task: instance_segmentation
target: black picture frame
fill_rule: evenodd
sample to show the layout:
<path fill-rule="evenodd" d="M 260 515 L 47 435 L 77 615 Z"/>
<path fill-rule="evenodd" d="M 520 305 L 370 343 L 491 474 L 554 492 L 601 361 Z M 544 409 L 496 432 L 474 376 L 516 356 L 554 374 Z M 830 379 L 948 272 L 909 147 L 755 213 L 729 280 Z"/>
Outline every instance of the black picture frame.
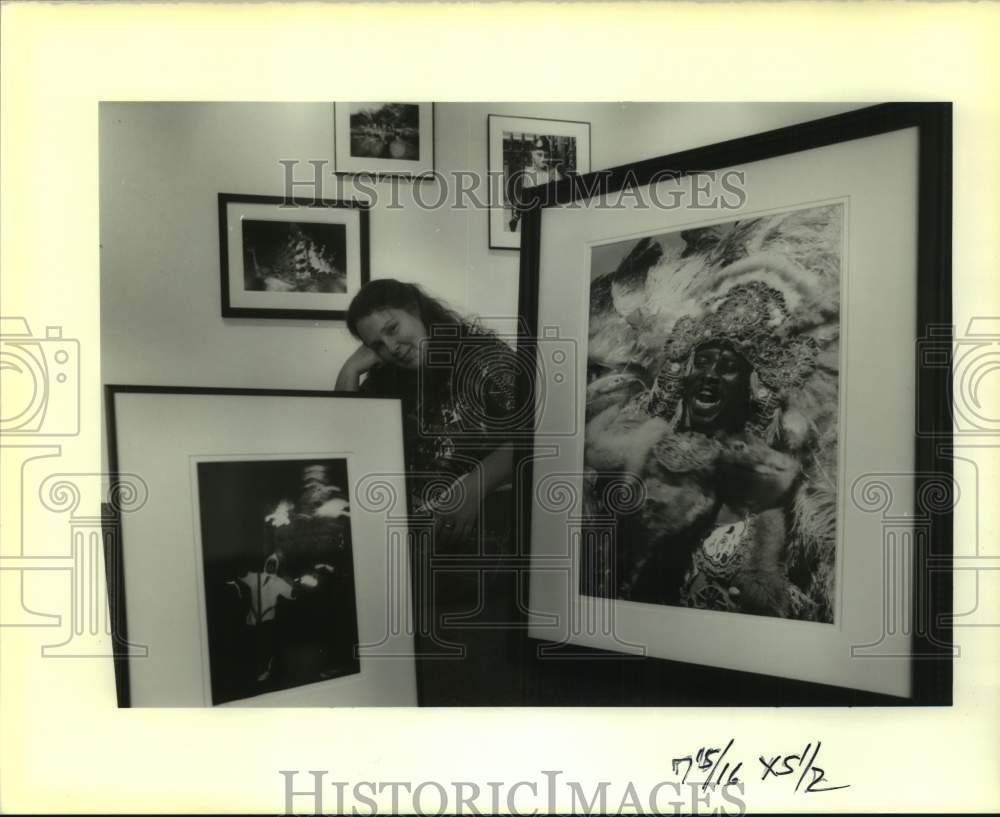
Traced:
<path fill-rule="evenodd" d="M 325 402 L 342 400 L 369 403 L 396 404 L 398 411 L 399 400 L 360 392 L 249 388 L 196 387 L 121 384 L 106 384 L 103 388 L 105 431 L 109 468 L 108 501 L 102 505 L 103 548 L 117 705 L 120 709 L 134 707 L 132 659 L 149 657 L 146 645 L 131 643 L 127 612 L 126 551 L 135 559 L 135 548 L 129 551 L 123 532 L 123 516 L 141 512 L 146 501 L 145 488 L 140 474 L 121 471 L 120 442 L 117 397 L 133 395 L 175 396 L 199 398 L 281 399 L 288 398 L 307 398 Z M 380 675 L 385 671 L 392 677 L 402 677 L 404 699 L 393 701 L 392 705 L 418 705 L 422 678 L 414 666 L 412 646 L 402 652 L 396 646 L 386 657 L 380 656 L 367 667 Z M 412 512 L 408 495 L 402 490 L 399 508 L 394 511 L 395 525 L 404 524 Z M 405 566 L 404 584 L 409 587 L 408 577 L 415 568 L 410 554 L 404 552 L 394 567 Z M 407 615 L 417 616 L 418 612 L 411 594 L 410 604 L 399 608 Z M 368 557 L 355 545 L 352 550 L 355 566 Z M 363 599 L 356 599 L 357 615 L 363 615 Z M 242 450 L 230 458 L 234 460 L 249 459 Z M 335 682 L 341 677 L 348 680 L 359 675 L 355 673 L 330 678 Z M 398 431 L 400 442 L 403 434 L 402 415 L 400 411 Z M 295 459 L 310 460 L 297 450 Z M 296 693 L 296 687 L 277 691 Z M 382 577 L 384 566 L 379 564 L 378 577 Z M 375 469 L 371 476 L 386 476 Z M 392 607 L 384 598 L 380 606 Z M 394 638 L 388 638 L 385 646 L 390 646 Z M 364 705 L 386 705 L 382 701 Z M 401 446 L 398 459 L 402 462 Z"/>
<path fill-rule="evenodd" d="M 221 314 L 225 318 L 245 318 L 295 320 L 344 320 L 350 300 L 362 286 L 370 280 L 369 255 L 369 203 L 352 200 L 331 200 L 227 193 L 221 192 L 218 196 Z M 254 214 L 256 218 L 248 221 L 270 231 L 275 224 L 301 225 L 312 231 L 326 229 L 339 244 L 336 255 L 343 255 L 345 284 L 342 292 L 286 291 L 264 292 L 247 290 L 245 261 L 248 250 L 241 211 L 245 215 Z M 299 242 L 315 246 L 317 237 L 322 241 L 324 236 L 304 235 Z M 293 217 L 297 209 L 305 215 L 298 221 Z M 236 258 L 233 250 L 237 247 L 242 251 Z M 264 233 L 262 241 L 271 238 Z"/>
<path fill-rule="evenodd" d="M 952 105 L 945 103 L 888 103 L 635 163 L 559 182 L 540 192 L 523 217 L 518 314 L 524 334 L 520 344 L 523 372 L 534 373 L 539 365 L 538 336 L 545 317 L 539 311 L 541 239 L 548 210 L 624 189 L 626 185 L 644 186 L 666 174 L 679 179 L 700 171 L 719 170 L 911 128 L 917 129 L 916 273 L 912 285 L 915 289 L 916 398 L 913 407 L 914 497 L 945 483 L 945 500 L 931 513 L 921 506 L 923 537 L 916 542 L 912 562 L 912 587 L 915 624 L 909 641 L 910 695 L 905 697 L 661 658 L 635 657 L 532 637 L 538 654 L 565 655 L 563 668 L 613 665 L 612 674 L 620 679 L 622 703 L 647 705 L 944 706 L 952 704 L 952 535 L 953 464 L 949 454 L 952 441 L 951 372 L 952 274 Z M 518 459 L 522 515 L 518 521 L 520 541 L 530 552 L 536 447 L 528 444 Z M 936 357 L 931 366 L 919 356 L 923 344 L 933 344 Z M 532 394 L 531 374 L 522 374 L 522 393 Z M 531 574 L 528 591 L 537 578 Z"/>

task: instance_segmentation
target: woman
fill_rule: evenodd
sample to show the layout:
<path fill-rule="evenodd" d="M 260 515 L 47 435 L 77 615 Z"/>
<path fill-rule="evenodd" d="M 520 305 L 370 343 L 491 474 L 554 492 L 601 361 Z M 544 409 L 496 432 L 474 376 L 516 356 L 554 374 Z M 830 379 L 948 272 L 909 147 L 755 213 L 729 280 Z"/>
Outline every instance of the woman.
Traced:
<path fill-rule="evenodd" d="M 362 343 L 342 367 L 336 382 L 337 390 L 363 392 L 402 399 L 409 493 L 419 514 L 432 514 L 436 541 L 449 550 L 468 550 L 475 544 L 500 553 L 510 538 L 512 454 L 511 433 L 516 414 L 514 352 L 493 333 L 463 318 L 413 284 L 380 278 L 365 285 L 349 305 L 347 327 Z"/>
<path fill-rule="evenodd" d="M 337 389 L 401 398 L 408 487 L 415 511 L 410 524 L 419 579 L 413 585 L 418 616 L 417 649 L 421 658 L 454 657 L 457 648 L 468 660 L 432 662 L 433 670 L 421 671 L 422 698 L 425 705 L 510 704 L 519 701 L 518 675 L 510 670 L 519 646 L 506 624 L 517 617 L 517 574 L 512 568 L 501 569 L 503 558 L 512 554 L 515 505 L 510 484 L 513 466 L 512 425 L 516 420 L 514 353 L 500 338 L 472 322 L 466 321 L 415 285 L 381 278 L 364 286 L 348 307 L 348 328 L 362 343 L 344 365 L 337 379 Z M 456 618 L 457 628 L 448 628 L 449 617 Z M 445 555 L 448 565 L 436 560 Z"/>

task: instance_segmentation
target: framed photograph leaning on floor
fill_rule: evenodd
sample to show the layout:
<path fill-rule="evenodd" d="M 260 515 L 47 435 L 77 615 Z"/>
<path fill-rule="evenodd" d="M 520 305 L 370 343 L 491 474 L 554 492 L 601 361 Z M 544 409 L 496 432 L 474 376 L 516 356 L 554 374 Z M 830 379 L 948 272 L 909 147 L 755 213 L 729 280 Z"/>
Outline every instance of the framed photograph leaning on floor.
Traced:
<path fill-rule="evenodd" d="M 120 514 L 109 580 L 120 651 L 116 660 L 119 706 L 311 706 L 416 705 L 416 686 L 411 629 L 406 623 L 411 611 L 401 421 L 398 400 L 317 392 L 108 386 L 106 392 L 112 498 L 141 484 L 144 499 Z"/>
<path fill-rule="evenodd" d="M 527 490 L 536 500 L 523 530 L 531 542 L 530 629 L 552 651 L 584 647 L 670 660 L 718 691 L 719 704 L 741 704 L 739 672 L 773 676 L 773 704 L 796 698 L 800 703 L 950 702 L 950 654 L 941 615 L 950 612 L 952 467 L 941 446 L 950 440 L 948 365 L 918 366 L 919 343 L 950 322 L 950 105 L 900 104 L 878 106 L 607 171 L 558 186 L 557 200 L 524 213 L 520 316 L 538 341 L 536 453 Z M 578 341 L 568 388 L 545 376 L 554 339 Z"/>

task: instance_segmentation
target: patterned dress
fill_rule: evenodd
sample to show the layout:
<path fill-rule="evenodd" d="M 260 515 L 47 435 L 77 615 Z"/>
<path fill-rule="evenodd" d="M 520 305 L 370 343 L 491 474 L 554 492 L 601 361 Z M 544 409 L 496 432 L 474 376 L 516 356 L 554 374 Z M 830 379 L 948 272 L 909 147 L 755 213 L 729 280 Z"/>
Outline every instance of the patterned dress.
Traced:
<path fill-rule="evenodd" d="M 487 455 L 513 438 L 513 423 L 519 422 L 515 352 L 495 334 L 476 325 L 462 327 L 456 338 L 432 339 L 426 355 L 428 362 L 420 371 L 407 370 L 387 364 L 374 368 L 361 386 L 362 393 L 401 398 L 408 488 L 414 510 L 439 498 L 455 479 L 473 469 Z M 484 519 L 488 538 L 510 538 L 512 514 L 512 492 L 508 489 L 495 491 L 484 500 Z"/>

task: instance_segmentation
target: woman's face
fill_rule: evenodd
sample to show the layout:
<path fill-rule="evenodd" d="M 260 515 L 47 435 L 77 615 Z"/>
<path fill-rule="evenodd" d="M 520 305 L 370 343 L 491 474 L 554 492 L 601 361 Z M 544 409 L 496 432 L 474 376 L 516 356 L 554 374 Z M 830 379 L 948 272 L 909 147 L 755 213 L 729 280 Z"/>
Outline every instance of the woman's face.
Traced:
<path fill-rule="evenodd" d="M 742 429 L 749 415 L 749 402 L 750 366 L 740 354 L 723 344 L 709 343 L 698 348 L 694 354 L 692 369 L 685 381 L 685 406 L 689 425 L 694 430 L 709 434 L 719 430 L 734 432 Z"/>
<path fill-rule="evenodd" d="M 428 336 L 425 326 L 419 318 L 404 309 L 389 307 L 374 312 L 357 321 L 357 329 L 362 342 L 376 353 L 382 361 L 402 368 L 415 369 L 420 366 L 422 350 L 421 341 Z"/>

